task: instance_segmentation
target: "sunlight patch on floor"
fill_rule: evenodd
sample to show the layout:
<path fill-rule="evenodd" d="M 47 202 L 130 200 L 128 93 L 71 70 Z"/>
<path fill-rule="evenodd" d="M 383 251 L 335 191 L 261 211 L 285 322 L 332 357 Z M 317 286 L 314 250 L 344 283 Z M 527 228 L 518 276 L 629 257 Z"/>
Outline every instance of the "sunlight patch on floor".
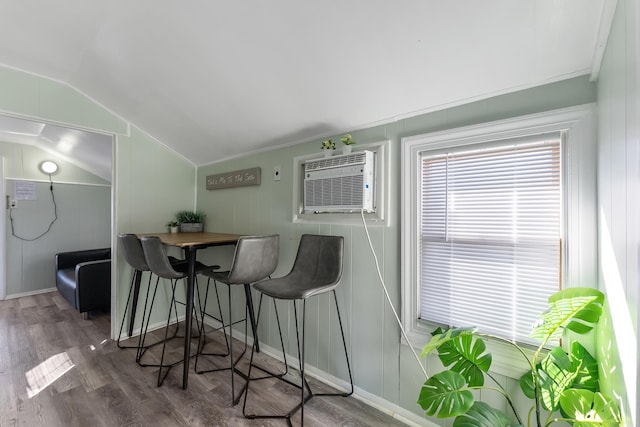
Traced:
<path fill-rule="evenodd" d="M 75 366 L 65 351 L 63 352 L 52 356 L 32 369 L 26 372 L 25 375 L 27 382 L 27 392 L 29 399 L 35 396 L 52 384 L 58 379 Z"/>

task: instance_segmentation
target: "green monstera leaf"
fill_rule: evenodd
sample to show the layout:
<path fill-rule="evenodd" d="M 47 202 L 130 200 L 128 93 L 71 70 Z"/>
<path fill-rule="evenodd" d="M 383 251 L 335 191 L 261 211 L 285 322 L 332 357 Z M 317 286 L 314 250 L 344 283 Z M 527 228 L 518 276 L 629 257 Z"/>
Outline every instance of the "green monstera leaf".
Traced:
<path fill-rule="evenodd" d="M 560 397 L 565 390 L 572 389 L 585 389 L 594 392 L 598 390 L 598 366 L 595 359 L 579 342 L 573 342 L 570 355 L 565 354 L 561 347 L 556 347 L 537 366 L 536 371 L 538 379 L 539 393 L 544 408 L 550 411 L 558 410 Z M 533 374 L 530 370 L 520 378 L 520 385 L 524 394 L 531 399 L 535 398 L 534 391 Z"/>
<path fill-rule="evenodd" d="M 599 290 L 588 288 L 570 288 L 553 294 L 549 299 L 549 309 L 544 312 L 531 333 L 531 337 L 541 340 L 543 344 L 551 340 L 559 340 L 562 336 L 565 329 L 581 334 L 585 334 L 594 328 L 600 317 L 605 296 Z"/>
<path fill-rule="evenodd" d="M 533 378 L 533 372 L 534 371 L 530 370 L 520 377 L 520 385 L 521 389 L 526 397 L 530 399 L 535 399 L 535 388 Z M 540 370 L 541 365 L 539 363 L 536 368 L 536 373 Z"/>
<path fill-rule="evenodd" d="M 563 392 L 571 387 L 577 376 L 578 366 L 572 362 L 568 355 L 559 346 L 553 350 L 544 358 L 540 364 L 540 368 L 538 371 L 538 381 L 543 407 L 550 411 L 554 411 L 558 409 L 560 396 Z"/>
<path fill-rule="evenodd" d="M 482 339 L 469 335 L 463 334 L 442 344 L 438 348 L 438 355 L 443 365 L 454 371 L 459 373 L 465 377 L 466 383 L 470 386 L 480 386 L 484 385 L 484 372 L 488 372 L 492 361 L 492 357 L 490 353 L 486 353 L 486 345 Z"/>
<path fill-rule="evenodd" d="M 538 364 L 536 369 L 538 384 L 538 391 L 543 406 L 546 410 L 553 411 L 558 409 L 560 395 L 566 390 L 571 388 L 578 375 L 578 371 L 580 368 L 580 362 L 572 361 L 569 357 L 560 347 L 556 347 Z M 520 378 L 520 385 L 524 394 L 531 399 L 535 398 L 533 375 L 530 370 Z"/>
<path fill-rule="evenodd" d="M 560 400 L 561 411 L 566 418 L 576 420 L 572 423 L 574 427 L 618 427 L 621 423 L 621 415 L 619 409 L 614 401 L 605 397 L 600 393 L 587 390 L 570 389 L 566 391 L 561 395 Z"/>
<path fill-rule="evenodd" d="M 425 382 L 420 392 L 418 403 L 428 415 L 440 418 L 445 418 L 457 416 L 466 413 L 472 406 L 474 402 L 473 394 L 466 387 L 465 381 L 463 376 L 456 372 L 448 370 L 434 375 Z"/>
<path fill-rule="evenodd" d="M 502 412 L 491 407 L 487 404 L 483 402 L 475 402 L 471 408 L 464 414 L 457 417 L 453 423 L 453 427 L 512 427 L 513 425 L 509 418 Z"/>
<path fill-rule="evenodd" d="M 597 360 L 577 341 L 572 343 L 571 352 L 569 355 L 573 365 L 577 367 L 577 375 L 571 387 L 575 389 L 585 389 L 594 392 L 599 391 L 599 376 Z"/>
<path fill-rule="evenodd" d="M 432 353 L 444 344 L 461 336 L 469 335 L 470 336 L 474 334 L 475 330 L 474 328 L 453 328 L 445 330 L 439 327 L 432 332 L 432 338 L 423 348 L 420 355 L 420 359 Z"/>

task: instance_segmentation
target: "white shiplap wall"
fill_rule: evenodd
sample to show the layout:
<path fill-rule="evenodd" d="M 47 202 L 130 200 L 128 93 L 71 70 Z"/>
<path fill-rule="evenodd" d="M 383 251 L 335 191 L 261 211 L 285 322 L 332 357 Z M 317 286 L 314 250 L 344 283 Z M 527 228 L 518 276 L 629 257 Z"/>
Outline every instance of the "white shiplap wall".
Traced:
<path fill-rule="evenodd" d="M 601 371 L 603 388 L 609 395 L 618 396 L 626 415 L 626 425 L 637 426 L 640 419 L 638 400 L 640 396 L 639 366 L 638 317 L 639 294 L 640 196 L 640 47 L 638 41 L 640 28 L 638 2 L 633 0 L 619 0 L 598 80 L 598 184 L 599 212 L 599 272 L 600 288 L 606 293 L 609 308 L 598 338 L 599 358 L 604 364 Z"/>

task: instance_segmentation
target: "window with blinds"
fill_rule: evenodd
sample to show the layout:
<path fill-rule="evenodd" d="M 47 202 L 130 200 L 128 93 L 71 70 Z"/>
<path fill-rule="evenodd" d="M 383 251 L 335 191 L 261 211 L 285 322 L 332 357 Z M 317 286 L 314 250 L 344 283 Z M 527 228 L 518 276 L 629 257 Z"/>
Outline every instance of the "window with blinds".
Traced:
<path fill-rule="evenodd" d="M 437 151 L 423 151 L 421 157 L 419 271 L 419 319 L 448 326 L 476 326 L 481 331 L 526 343 L 533 343 L 529 335 L 532 325 L 547 306 L 547 297 L 560 288 L 561 262 L 562 187 L 561 182 L 561 134 L 555 133 L 477 146 L 469 146 Z"/>

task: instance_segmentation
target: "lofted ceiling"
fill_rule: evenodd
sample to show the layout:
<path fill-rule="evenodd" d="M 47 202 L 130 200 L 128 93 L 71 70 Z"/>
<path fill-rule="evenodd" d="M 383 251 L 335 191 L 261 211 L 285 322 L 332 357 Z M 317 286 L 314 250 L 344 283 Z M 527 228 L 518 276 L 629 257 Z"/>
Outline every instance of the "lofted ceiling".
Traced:
<path fill-rule="evenodd" d="M 76 129 L 72 129 L 39 121 L 29 120 L 0 114 L 0 141 L 16 143 L 35 146 L 46 152 L 50 153 L 57 157 L 90 172 L 106 181 L 111 182 L 112 172 L 112 136 Z"/>
<path fill-rule="evenodd" d="M 326 137 L 489 96 L 591 73 L 596 66 L 603 6 L 610 0 L 414 0 L 232 1 L 210 0 L 120 0 L 102 1 L 70 0 L 0 0 L 0 64 L 62 81 L 84 93 L 200 166 L 249 152 Z"/>

